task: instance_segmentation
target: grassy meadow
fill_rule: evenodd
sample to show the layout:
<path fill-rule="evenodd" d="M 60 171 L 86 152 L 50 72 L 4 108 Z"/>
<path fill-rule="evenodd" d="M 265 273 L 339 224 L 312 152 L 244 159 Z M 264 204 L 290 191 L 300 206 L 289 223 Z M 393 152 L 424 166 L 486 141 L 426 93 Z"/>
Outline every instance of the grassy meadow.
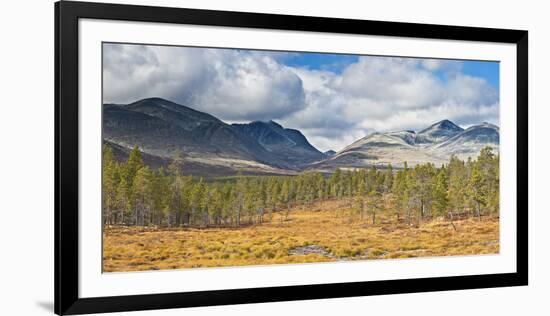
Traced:
<path fill-rule="evenodd" d="M 452 222 L 442 217 L 435 218 L 411 225 L 384 214 L 377 215 L 375 224 L 369 219 L 360 220 L 349 216 L 353 211 L 346 200 L 329 200 L 294 207 L 286 220 L 283 212 L 274 212 L 272 221 L 254 225 L 231 228 L 166 228 L 151 226 L 137 226 L 105 225 L 103 235 L 103 272 L 116 272 L 234 266 L 381 259 L 488 254 L 499 253 L 499 220 L 497 215 L 456 219 Z"/>

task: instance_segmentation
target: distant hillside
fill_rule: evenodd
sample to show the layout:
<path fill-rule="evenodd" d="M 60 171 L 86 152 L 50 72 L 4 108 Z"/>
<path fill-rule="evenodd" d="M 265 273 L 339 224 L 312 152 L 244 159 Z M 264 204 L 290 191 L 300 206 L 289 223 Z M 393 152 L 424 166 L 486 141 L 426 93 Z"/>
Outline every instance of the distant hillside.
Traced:
<path fill-rule="evenodd" d="M 126 105 L 104 104 L 103 109 L 103 135 L 104 141 L 122 148 L 130 149 L 137 145 L 142 152 L 162 160 L 170 160 L 176 151 L 183 153 L 188 164 L 198 164 L 216 171 L 223 170 L 222 174 L 228 174 L 240 171 L 247 173 L 268 173 L 287 174 L 299 169 L 299 165 L 325 157 L 316 150 L 299 131 L 283 128 L 278 125 L 270 128 L 274 136 L 279 129 L 287 142 L 277 143 L 267 136 L 261 144 L 254 135 L 248 133 L 249 129 L 227 124 L 213 116 L 160 98 L 148 98 Z"/>
<path fill-rule="evenodd" d="M 475 158 L 483 147 L 490 146 L 497 152 L 499 148 L 499 130 L 497 126 L 485 123 L 478 125 L 472 126 L 465 130 L 448 120 L 442 120 L 418 132 L 408 130 L 384 133 L 374 133 L 366 136 L 356 141 L 334 155 L 321 162 L 310 165 L 308 168 L 317 170 L 330 171 L 336 168 L 355 168 L 373 166 L 385 166 L 389 164 L 401 168 L 406 161 L 409 165 L 430 162 L 436 164 L 446 163 L 453 154 L 462 159 Z"/>

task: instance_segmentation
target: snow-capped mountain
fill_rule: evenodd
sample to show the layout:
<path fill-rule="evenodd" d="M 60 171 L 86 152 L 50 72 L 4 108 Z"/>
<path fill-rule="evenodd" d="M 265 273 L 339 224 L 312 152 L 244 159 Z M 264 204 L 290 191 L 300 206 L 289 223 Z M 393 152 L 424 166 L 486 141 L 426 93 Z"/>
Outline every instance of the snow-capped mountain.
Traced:
<path fill-rule="evenodd" d="M 448 120 L 443 120 L 436 123 L 421 131 L 416 134 L 415 143 L 418 144 L 431 144 L 441 142 L 462 132 L 464 129 L 458 126 L 452 122 Z"/>
<path fill-rule="evenodd" d="M 360 139 L 351 144 L 324 161 L 311 165 L 310 168 L 328 171 L 338 168 L 354 168 L 374 166 L 382 167 L 391 164 L 397 167 L 402 167 L 406 161 L 411 166 L 422 163 L 430 162 L 439 165 L 447 162 L 451 156 L 455 155 L 462 159 L 475 158 L 483 147 L 490 146 L 497 152 L 499 148 L 499 127 L 486 123 L 469 127 L 465 130 L 449 120 L 442 120 L 417 133 L 411 130 L 382 133 L 374 133 Z"/>
<path fill-rule="evenodd" d="M 497 153 L 499 149 L 499 127 L 489 123 L 483 123 L 481 124 L 472 126 L 460 133 L 441 142 L 436 144 L 429 149 L 433 152 L 445 156 L 456 155 L 460 158 L 466 159 L 468 157 L 474 157 L 484 146 L 491 146 Z"/>

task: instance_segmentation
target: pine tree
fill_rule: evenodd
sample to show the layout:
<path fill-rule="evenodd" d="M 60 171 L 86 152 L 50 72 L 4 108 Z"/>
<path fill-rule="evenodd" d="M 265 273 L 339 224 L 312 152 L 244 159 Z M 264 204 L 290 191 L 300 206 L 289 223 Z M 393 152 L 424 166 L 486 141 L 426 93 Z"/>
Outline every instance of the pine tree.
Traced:
<path fill-rule="evenodd" d="M 393 186 L 394 176 L 393 172 L 393 168 L 391 164 L 389 164 L 386 171 L 384 175 L 384 185 L 383 185 L 385 194 L 386 193 L 388 193 L 392 190 Z"/>
<path fill-rule="evenodd" d="M 488 208 L 490 212 L 495 212 L 499 207 L 499 157 L 494 154 L 491 147 L 487 146 L 481 150 L 479 155 L 477 159 L 477 163 L 479 167 L 481 174 L 482 172 L 485 187 L 484 190 L 484 194 L 486 194 L 486 197 L 484 206 Z"/>
<path fill-rule="evenodd" d="M 487 194 L 488 192 L 484 176 L 482 172 L 478 163 L 473 163 L 472 166 L 471 173 L 468 184 L 468 194 L 471 199 L 474 203 L 475 208 L 478 219 L 482 220 L 481 219 L 482 208 L 487 204 Z"/>
<path fill-rule="evenodd" d="M 168 174 L 171 175 L 169 182 L 168 180 L 169 186 L 168 190 L 169 194 L 168 202 L 169 206 L 169 214 L 167 214 L 169 218 L 169 222 L 172 223 L 172 222 L 176 225 L 181 225 L 183 220 L 184 212 L 184 194 L 185 192 L 183 187 L 185 181 L 182 175 L 183 163 L 183 159 L 180 151 L 176 151 L 168 168 Z"/>
<path fill-rule="evenodd" d="M 235 211 L 236 215 L 235 224 L 237 227 L 240 226 L 241 222 L 241 217 L 244 205 L 244 198 L 246 191 L 247 187 L 247 183 L 246 178 L 239 174 L 236 185 L 236 189 L 234 203 Z"/>
<path fill-rule="evenodd" d="M 342 174 L 341 169 L 337 168 L 330 178 L 332 196 L 339 199 L 343 196 L 342 183 L 341 185 L 342 179 Z"/>
<path fill-rule="evenodd" d="M 153 213 L 154 219 L 153 224 L 160 225 L 167 224 L 165 225 L 171 226 L 174 221 L 173 215 L 170 211 L 171 207 L 171 195 L 170 180 L 166 174 L 163 167 L 160 167 L 157 173 L 153 173 L 153 198 L 154 206 Z"/>
<path fill-rule="evenodd" d="M 173 155 L 170 163 L 168 167 L 168 171 L 171 175 L 176 177 L 181 175 L 182 174 L 183 164 L 184 164 L 183 155 L 180 150 L 176 150 Z"/>
<path fill-rule="evenodd" d="M 448 186 L 447 174 L 446 170 L 443 166 L 437 174 L 434 187 L 433 195 L 434 203 L 434 207 L 436 214 L 440 216 L 444 216 L 446 211 L 448 207 L 448 200 L 447 196 Z"/>
<path fill-rule="evenodd" d="M 219 225 L 221 220 L 222 211 L 223 205 L 223 192 L 220 187 L 216 185 L 210 190 L 209 194 L 210 196 L 208 206 L 207 204 L 208 210 L 208 215 L 210 219 L 214 221 L 214 224 Z"/>
<path fill-rule="evenodd" d="M 144 166 L 141 153 L 138 147 L 136 145 L 130 153 L 127 161 L 125 165 L 124 175 L 126 179 L 126 182 L 131 186 L 135 177 L 137 172 Z"/>
<path fill-rule="evenodd" d="M 115 220 L 113 213 L 115 209 L 117 209 L 116 201 L 117 189 L 120 177 L 117 163 L 113 160 L 113 156 L 111 148 L 104 144 L 103 151 L 103 157 L 102 180 L 102 192 L 104 216 L 104 224 L 115 224 Z"/>
<path fill-rule="evenodd" d="M 290 210 L 290 205 L 289 205 L 291 197 L 291 190 L 290 181 L 286 179 L 285 179 L 282 184 L 280 194 L 280 201 L 283 206 L 284 204 L 285 212 L 285 219 L 288 220 L 288 218 Z"/>
<path fill-rule="evenodd" d="M 123 177 L 119 182 L 117 187 L 116 196 L 116 207 L 119 211 L 120 223 L 124 224 L 131 223 L 127 220 L 133 218 L 132 206 L 130 194 L 126 181 Z"/>
<path fill-rule="evenodd" d="M 256 214 L 260 223 L 262 223 L 264 219 L 264 217 L 266 206 L 266 192 L 265 185 L 262 181 L 258 186 L 258 188 L 256 194 L 255 203 L 254 207 L 256 211 Z M 280 200 L 282 200 L 282 197 L 279 197 Z M 270 220 L 271 222 L 271 217 Z"/>
<path fill-rule="evenodd" d="M 372 224 L 374 225 L 376 222 L 376 215 L 378 211 L 382 209 L 382 199 L 381 201 L 382 196 L 381 193 L 376 190 L 372 190 L 368 195 L 367 200 L 367 204 L 368 212 L 371 214 L 372 218 Z"/>
<path fill-rule="evenodd" d="M 428 213 L 430 204 L 433 198 L 433 177 L 435 173 L 434 169 L 432 164 L 429 163 L 425 164 L 420 164 L 415 166 L 411 175 L 411 180 L 409 183 L 410 193 L 413 200 L 413 204 L 416 204 L 419 210 L 419 219 L 423 220 Z"/>
<path fill-rule="evenodd" d="M 466 205 L 466 192 L 468 183 L 466 166 L 463 161 L 459 160 L 456 156 L 452 156 L 449 163 L 447 170 L 449 175 L 448 192 L 448 205 L 451 212 L 451 216 L 459 211 L 464 209 Z"/>
<path fill-rule="evenodd" d="M 132 186 L 132 198 L 134 210 L 135 221 L 136 225 L 144 226 L 152 208 L 152 192 L 153 194 L 152 185 L 152 174 L 150 168 L 146 166 L 139 169 L 136 173 Z"/>
<path fill-rule="evenodd" d="M 364 218 L 365 206 L 366 192 L 367 194 L 366 187 L 366 182 L 365 173 L 363 169 L 359 171 L 358 175 L 359 175 L 357 183 L 356 209 L 356 212 L 360 213 L 359 214 L 360 219 L 362 222 Z"/>
<path fill-rule="evenodd" d="M 498 155 L 493 157 L 492 166 L 490 170 L 491 175 L 489 185 L 489 197 L 487 206 L 492 212 L 497 213 L 499 212 L 500 202 L 500 168 L 499 164 L 500 158 Z"/>

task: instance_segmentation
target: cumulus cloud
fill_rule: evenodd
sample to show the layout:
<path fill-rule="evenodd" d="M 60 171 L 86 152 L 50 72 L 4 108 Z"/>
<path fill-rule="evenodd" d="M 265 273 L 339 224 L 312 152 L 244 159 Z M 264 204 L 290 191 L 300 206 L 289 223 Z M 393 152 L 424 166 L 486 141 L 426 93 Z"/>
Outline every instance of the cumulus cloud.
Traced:
<path fill-rule="evenodd" d="M 408 129 L 419 130 L 440 120 L 449 119 L 462 126 L 468 126 L 486 121 L 498 124 L 499 108 L 498 91 L 484 79 L 467 75 L 461 72 L 461 62 L 456 61 L 385 57 L 362 56 L 357 62 L 350 65 L 339 75 L 330 72 L 312 71 L 305 69 L 297 69 L 296 73 L 302 78 L 305 91 L 307 107 L 300 111 L 293 113 L 282 122 L 285 124 L 302 127 L 304 132 L 313 143 L 324 150 L 329 149 L 339 150 L 353 141 L 370 133 Z"/>
<path fill-rule="evenodd" d="M 106 44 L 104 48 L 104 102 L 127 103 L 147 97 L 158 96 L 213 114 L 225 120 L 239 121 L 279 119 L 306 106 L 302 82 L 292 69 L 278 62 L 272 57 L 252 52 L 236 50 L 228 50 L 176 47 Z"/>
<path fill-rule="evenodd" d="M 449 60 L 362 56 L 339 72 L 287 66 L 285 62 L 287 53 L 217 49 L 107 44 L 104 47 L 104 102 L 127 103 L 147 97 L 158 96 L 207 112 L 229 122 L 245 122 L 255 120 L 276 120 L 285 126 L 301 130 L 314 146 L 324 151 L 330 149 L 338 150 L 371 132 L 409 129 L 418 130 L 442 119 L 449 119 L 462 126 L 467 126 L 485 121 L 498 124 L 499 108 L 498 90 L 484 79 L 462 73 L 462 62 Z"/>

